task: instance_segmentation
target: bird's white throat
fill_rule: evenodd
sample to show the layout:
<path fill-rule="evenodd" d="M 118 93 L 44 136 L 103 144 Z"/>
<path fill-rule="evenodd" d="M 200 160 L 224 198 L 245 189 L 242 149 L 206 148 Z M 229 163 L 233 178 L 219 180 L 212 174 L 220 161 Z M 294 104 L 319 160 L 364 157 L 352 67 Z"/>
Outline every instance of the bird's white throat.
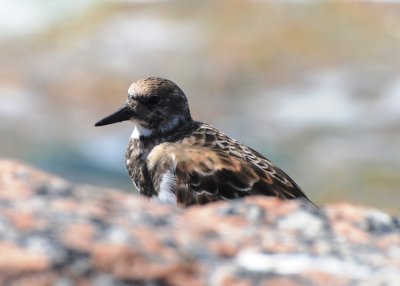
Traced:
<path fill-rule="evenodd" d="M 139 122 L 135 120 L 132 120 L 132 121 L 134 125 L 134 129 L 131 135 L 131 139 L 140 139 L 140 137 L 148 137 L 152 135 L 152 130 L 146 128 L 142 126 L 141 126 Z"/>
<path fill-rule="evenodd" d="M 134 129 L 131 136 L 131 139 L 140 139 L 140 137 L 149 137 L 153 134 L 153 130 L 146 128 L 142 126 L 140 121 L 132 119 L 131 121 L 134 125 Z M 179 116 L 174 116 L 170 121 L 160 124 L 159 129 L 160 130 L 156 130 L 156 132 L 158 131 L 162 133 L 164 133 L 169 131 L 173 129 L 181 122 L 182 122 L 183 118 Z"/>

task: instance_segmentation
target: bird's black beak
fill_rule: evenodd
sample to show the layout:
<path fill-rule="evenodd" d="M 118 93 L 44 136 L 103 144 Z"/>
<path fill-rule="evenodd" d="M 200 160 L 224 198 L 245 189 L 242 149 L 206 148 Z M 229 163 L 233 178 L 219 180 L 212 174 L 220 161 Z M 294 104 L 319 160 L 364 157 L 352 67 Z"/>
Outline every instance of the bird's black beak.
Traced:
<path fill-rule="evenodd" d="M 95 126 L 101 126 L 115 123 L 124 121 L 129 120 L 137 114 L 127 105 L 125 105 L 117 111 L 102 119 L 96 123 L 95 122 Z"/>

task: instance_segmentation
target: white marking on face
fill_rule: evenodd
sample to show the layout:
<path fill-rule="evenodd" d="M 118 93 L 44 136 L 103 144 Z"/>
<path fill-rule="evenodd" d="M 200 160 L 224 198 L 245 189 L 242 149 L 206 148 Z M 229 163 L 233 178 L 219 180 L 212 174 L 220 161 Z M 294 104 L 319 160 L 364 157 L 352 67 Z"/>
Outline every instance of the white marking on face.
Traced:
<path fill-rule="evenodd" d="M 176 205 L 177 201 L 177 199 L 175 194 L 173 190 L 176 185 L 176 178 L 175 174 L 171 171 L 169 169 L 162 177 L 160 185 L 160 189 L 158 195 L 158 199 L 162 202 Z"/>
<path fill-rule="evenodd" d="M 152 132 L 152 130 L 142 127 L 138 121 L 136 120 L 131 120 L 134 124 L 134 129 L 131 136 L 131 139 L 140 139 L 141 136 L 146 137 L 147 137 L 151 136 Z"/>

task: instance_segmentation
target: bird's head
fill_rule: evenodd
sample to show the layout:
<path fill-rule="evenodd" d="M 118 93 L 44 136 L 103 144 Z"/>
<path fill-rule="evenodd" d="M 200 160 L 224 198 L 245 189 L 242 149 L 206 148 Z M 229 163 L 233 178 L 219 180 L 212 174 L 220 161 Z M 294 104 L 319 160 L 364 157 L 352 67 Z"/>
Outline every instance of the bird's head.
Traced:
<path fill-rule="evenodd" d="M 94 126 L 101 126 L 129 120 L 133 122 L 136 128 L 146 131 L 141 135 L 167 132 L 173 129 L 180 124 L 190 121 L 191 117 L 187 100 L 185 94 L 176 84 L 169 80 L 152 77 L 132 83 L 128 90 L 128 98 L 124 106 L 115 112 L 97 122 Z"/>

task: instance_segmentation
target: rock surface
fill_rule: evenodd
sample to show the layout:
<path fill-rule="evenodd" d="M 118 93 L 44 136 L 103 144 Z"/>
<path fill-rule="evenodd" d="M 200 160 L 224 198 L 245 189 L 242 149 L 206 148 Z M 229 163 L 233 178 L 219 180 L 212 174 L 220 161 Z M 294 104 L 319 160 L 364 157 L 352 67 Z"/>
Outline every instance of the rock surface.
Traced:
<path fill-rule="evenodd" d="M 78 186 L 18 162 L 2 160 L 0 166 L 0 285 L 99 285 L 231 285 L 236 286 L 255 285 L 284 286 L 307 285 L 400 285 L 400 219 L 378 210 L 347 204 L 338 204 L 316 209 L 304 202 L 296 201 L 285 202 L 265 197 L 251 197 L 230 202 L 222 202 L 181 210 L 171 206 L 152 203 L 132 194 L 86 186 Z"/>

